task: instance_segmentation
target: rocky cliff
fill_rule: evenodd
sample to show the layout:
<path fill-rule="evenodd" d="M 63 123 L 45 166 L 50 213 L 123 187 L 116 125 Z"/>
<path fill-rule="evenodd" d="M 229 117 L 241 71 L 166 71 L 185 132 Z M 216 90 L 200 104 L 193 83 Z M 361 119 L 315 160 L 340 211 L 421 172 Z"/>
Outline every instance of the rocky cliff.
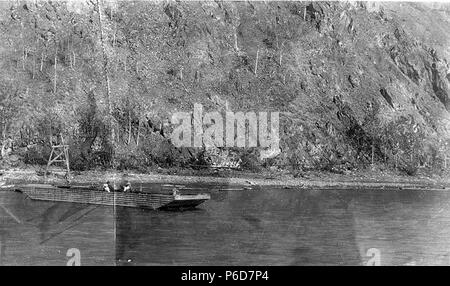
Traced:
<path fill-rule="evenodd" d="M 45 145 L 50 134 L 63 132 L 71 143 L 75 167 L 84 168 L 110 162 L 112 153 L 118 167 L 129 167 L 210 164 L 224 157 L 251 169 L 274 166 L 299 171 L 311 169 L 337 171 L 374 165 L 399 169 L 412 174 L 420 167 L 442 171 L 449 148 L 450 120 L 449 110 L 450 6 L 445 4 L 366 2 L 229 2 L 225 1 L 185 2 L 165 1 L 151 2 L 83 1 L 71 3 L 43 1 L 2 2 L 1 25 L 2 41 L 0 45 L 2 72 L 0 92 L 1 131 L 4 137 L 11 136 L 23 145 Z M 192 111 L 194 103 L 202 104 L 207 110 L 227 111 L 280 111 L 280 155 L 260 161 L 257 148 L 216 148 L 212 150 L 173 147 L 170 140 L 171 125 L 166 124 L 175 111 Z M 45 153 L 42 148 L 32 153 L 28 148 L 23 157 L 30 162 L 40 162 Z"/>

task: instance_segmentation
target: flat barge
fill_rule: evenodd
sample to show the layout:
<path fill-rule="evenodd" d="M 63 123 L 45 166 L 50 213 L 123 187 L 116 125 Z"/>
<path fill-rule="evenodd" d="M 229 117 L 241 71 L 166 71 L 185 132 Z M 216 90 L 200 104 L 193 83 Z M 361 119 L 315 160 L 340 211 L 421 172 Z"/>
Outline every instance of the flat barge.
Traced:
<path fill-rule="evenodd" d="M 99 190 L 94 187 L 80 186 L 57 186 L 45 184 L 30 184 L 21 186 L 20 191 L 29 197 L 34 200 L 64 202 L 101 205 L 114 206 L 131 207 L 155 210 L 160 209 L 191 209 L 210 199 L 210 194 L 180 194 L 176 189 L 171 193 L 129 192 L 122 192 L 116 191 L 108 192 L 103 190 Z"/>

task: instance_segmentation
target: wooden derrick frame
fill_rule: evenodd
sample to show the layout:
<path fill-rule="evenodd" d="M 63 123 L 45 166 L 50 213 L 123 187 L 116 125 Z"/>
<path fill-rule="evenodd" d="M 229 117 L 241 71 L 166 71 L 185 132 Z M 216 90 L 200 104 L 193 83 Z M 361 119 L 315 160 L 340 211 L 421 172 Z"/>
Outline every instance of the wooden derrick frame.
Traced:
<path fill-rule="evenodd" d="M 70 172 L 69 151 L 69 145 L 65 144 L 62 135 L 61 136 L 61 144 L 53 145 L 53 142 L 51 148 L 52 148 L 47 165 L 45 175 L 47 175 L 49 168 L 52 164 L 60 162 L 65 163 L 65 164 L 67 171 L 66 177 L 68 182 L 70 182 Z"/>

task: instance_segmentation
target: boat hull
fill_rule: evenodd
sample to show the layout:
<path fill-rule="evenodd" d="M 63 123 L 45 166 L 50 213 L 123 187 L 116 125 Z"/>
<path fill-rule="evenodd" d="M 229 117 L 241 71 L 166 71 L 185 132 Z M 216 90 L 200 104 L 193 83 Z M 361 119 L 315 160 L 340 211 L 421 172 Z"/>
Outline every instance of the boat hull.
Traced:
<path fill-rule="evenodd" d="M 130 207 L 157 210 L 155 209 L 171 209 L 180 208 L 182 209 L 193 208 L 197 206 L 210 198 L 209 194 L 190 195 L 186 196 L 178 195 L 156 193 L 134 192 L 108 192 L 86 188 L 59 188 L 49 185 L 27 185 L 22 188 L 22 192 L 34 200 L 51 201 L 77 203 L 116 206 Z"/>
<path fill-rule="evenodd" d="M 203 199 L 194 199 L 196 200 L 185 199 L 179 200 L 181 199 L 176 199 L 163 206 L 159 207 L 162 209 L 173 210 L 177 210 L 192 209 L 199 205 L 208 199 L 205 199 L 207 198 Z"/>

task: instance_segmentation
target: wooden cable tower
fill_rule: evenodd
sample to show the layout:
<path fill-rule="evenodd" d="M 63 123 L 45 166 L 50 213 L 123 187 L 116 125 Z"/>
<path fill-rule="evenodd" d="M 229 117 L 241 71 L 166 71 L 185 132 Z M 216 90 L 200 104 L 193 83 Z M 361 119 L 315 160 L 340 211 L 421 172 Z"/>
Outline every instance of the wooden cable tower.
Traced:
<path fill-rule="evenodd" d="M 61 140 L 59 144 L 57 142 L 55 146 L 52 140 L 51 143 L 51 148 L 52 148 L 47 165 L 45 175 L 47 175 L 49 168 L 53 163 L 57 163 L 60 162 L 65 163 L 67 170 L 66 178 L 69 183 L 70 181 L 70 173 L 69 152 L 69 145 L 68 145 L 64 143 L 64 139 L 62 135 L 60 135 Z"/>

